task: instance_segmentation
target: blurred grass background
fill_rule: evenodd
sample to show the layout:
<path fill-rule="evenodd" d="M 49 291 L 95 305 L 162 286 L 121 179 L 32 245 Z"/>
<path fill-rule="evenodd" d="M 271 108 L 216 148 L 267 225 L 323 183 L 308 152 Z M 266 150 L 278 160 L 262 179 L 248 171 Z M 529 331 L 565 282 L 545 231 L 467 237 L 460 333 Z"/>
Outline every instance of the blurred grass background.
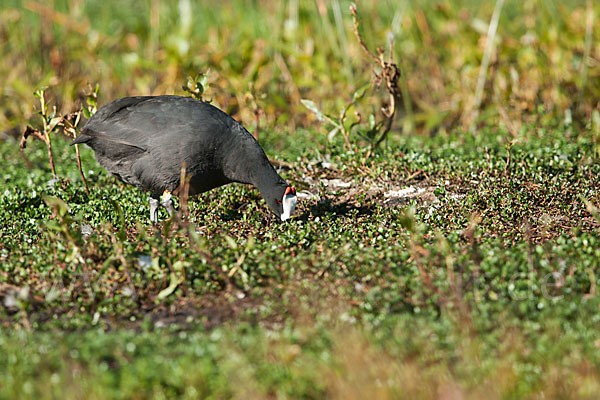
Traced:
<path fill-rule="evenodd" d="M 504 0 L 478 105 L 476 98 L 491 20 L 498 1 L 452 0 L 362 0 L 358 6 L 361 33 L 371 51 L 394 38 L 394 58 L 401 70 L 402 102 L 389 140 L 405 138 L 408 143 L 367 158 L 366 151 L 344 152 L 341 145 L 327 157 L 325 128 L 300 100 L 309 99 L 324 112 L 335 114 L 352 100 L 354 92 L 372 81 L 372 65 L 355 39 L 348 1 L 330 0 L 249 1 L 135 0 L 0 0 L 0 157 L 6 164 L 0 184 L 0 323 L 0 399 L 7 398 L 414 398 L 433 399 L 596 398 L 599 390 L 598 232 L 591 205 L 598 206 L 598 162 L 588 130 L 592 127 L 600 144 L 600 3 L 592 0 Z M 261 144 L 280 150 L 269 154 L 286 161 L 300 156 L 285 173 L 304 187 L 322 194 L 323 200 L 303 199 L 304 219 L 265 228 L 264 209 L 254 188 L 230 186 L 208 193 L 190 207 L 198 225 L 206 228 L 205 256 L 177 233 L 169 240 L 137 223 L 147 216 L 146 194 L 123 186 L 99 169 L 88 148 L 81 155 L 95 195 L 86 197 L 65 139 L 54 144 L 60 185 L 48 185 L 47 153 L 41 142 L 31 146 L 22 158 L 10 137 L 19 137 L 27 124 L 38 125 L 36 89 L 48 85 L 46 96 L 61 114 L 80 109 L 89 85 L 100 84 L 99 106 L 125 95 L 182 94 L 187 77 L 210 70 L 207 97 L 252 130 L 259 115 Z M 415 217 L 386 202 L 385 191 L 432 184 L 442 206 L 418 206 Z M 95 279 L 81 283 L 88 266 L 75 260 L 72 241 L 59 236 L 59 229 L 82 236 L 73 221 L 89 223 L 96 230 L 84 250 Z M 343 197 L 322 185 L 322 178 L 343 178 L 361 189 L 381 184 L 381 193 Z M 171 281 L 177 263 L 185 262 L 186 280 L 153 314 L 146 308 Z M 385 93 L 371 88 L 356 107 L 362 114 L 380 117 Z M 75 214 L 59 226 L 42 198 L 58 195 Z M 224 268 L 243 267 L 232 278 L 246 293 L 225 291 L 213 262 Z M 531 140 L 511 150 L 502 134 Z M 184 320 L 167 320 L 166 309 L 183 313 Z M 142 298 L 138 304 L 125 292 L 132 286 Z M 191 321 L 208 324 L 188 331 L 184 326 Z M 122 224 L 114 205 L 122 205 L 126 223 Z M 554 281 L 556 270 L 565 273 L 565 282 Z M 156 268 L 144 266 L 142 256 L 151 259 Z"/>
<path fill-rule="evenodd" d="M 325 111 L 336 113 L 359 87 L 371 81 L 371 67 L 353 33 L 348 1 L 305 0 L 275 1 L 226 0 L 220 3 L 190 0 L 100 1 L 68 0 L 3 0 L 0 9 L 0 130 L 16 137 L 33 118 L 36 104 L 31 93 L 40 86 L 49 86 L 48 96 L 61 114 L 75 110 L 83 99 L 88 83 L 101 85 L 100 106 L 122 95 L 181 94 L 186 77 L 210 70 L 208 97 L 250 128 L 255 122 L 255 111 L 260 108 L 260 125 L 274 132 L 287 132 L 315 123 L 315 117 L 299 103 L 302 98 L 313 100 Z M 526 123 L 552 124 L 563 119 L 583 127 L 589 122 L 600 98 L 600 31 L 597 27 L 600 3 L 593 1 L 505 0 L 490 56 L 479 114 L 474 113 L 477 82 L 495 2 L 466 0 L 383 0 L 359 2 L 358 9 L 362 34 L 371 49 L 386 45 L 390 35 L 394 36 L 394 56 L 403 73 L 401 80 L 403 99 L 392 134 L 397 136 L 402 127 L 407 134 L 441 132 L 471 126 L 473 122 L 499 124 L 516 136 Z M 382 96 L 372 89 L 358 107 L 366 114 L 379 112 Z"/>

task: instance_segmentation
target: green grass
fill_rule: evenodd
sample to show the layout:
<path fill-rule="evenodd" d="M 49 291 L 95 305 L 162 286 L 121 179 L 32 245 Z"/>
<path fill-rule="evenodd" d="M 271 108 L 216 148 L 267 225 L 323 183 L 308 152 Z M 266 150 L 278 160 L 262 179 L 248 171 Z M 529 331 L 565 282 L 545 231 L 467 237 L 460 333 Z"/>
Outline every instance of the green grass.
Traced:
<path fill-rule="evenodd" d="M 54 142 L 60 183 L 48 187 L 50 174 L 44 145 L 37 141 L 25 151 L 35 168 L 30 171 L 10 140 L 1 145 L 1 156 L 15 167 L 4 172 L 1 221 L 3 249 L 0 277 L 4 305 L 2 345 L 7 356 L 1 369 L 10 377 L 0 388 L 7 398 L 32 391 L 69 397 L 78 392 L 104 397 L 184 396 L 245 397 L 235 382 L 240 381 L 256 396 L 340 397 L 361 378 L 367 392 L 409 398 L 424 385 L 442 390 L 449 385 L 469 397 L 480 398 L 484 386 L 501 398 L 542 395 L 584 397 L 598 389 L 598 296 L 599 222 L 586 210 L 585 201 L 598 205 L 598 163 L 588 156 L 595 145 L 585 135 L 567 140 L 559 128 L 512 146 L 510 164 L 502 135 L 489 128 L 476 137 L 463 134 L 444 138 L 414 139 L 369 157 L 341 150 L 341 145 L 303 152 L 282 174 L 300 188 L 320 197 L 299 202 L 298 217 L 283 225 L 275 220 L 254 188 L 236 184 L 204 194 L 190 204 L 190 227 L 163 224 L 160 231 L 149 226 L 146 194 L 117 182 L 96 164 L 89 149 L 82 150 L 92 194 L 86 198 L 68 142 L 58 137 Z M 410 186 L 430 189 L 427 196 L 406 201 L 386 198 L 384 193 Z M 70 209 L 62 218 L 59 205 L 54 219 L 44 197 L 61 198 Z M 353 183 L 350 188 L 332 190 L 317 182 L 328 177 Z M 84 240 L 79 231 L 83 223 L 93 226 L 93 234 Z M 373 386 L 373 380 L 387 377 L 390 386 Z M 319 158 L 327 156 L 331 164 L 325 168 Z M 353 364 L 366 362 L 367 373 Z"/>
<path fill-rule="evenodd" d="M 323 398 L 594 399 L 600 391 L 600 261 L 600 189 L 598 88 L 599 30 L 585 31 L 590 15 L 598 17 L 600 10 L 595 2 L 505 1 L 475 131 L 469 131 L 477 77 L 493 3 L 467 1 L 359 2 L 360 28 L 370 49 L 385 43 L 388 29 L 395 34 L 394 55 L 401 68 L 402 105 L 391 133 L 381 147 L 373 150 L 368 135 L 370 114 L 380 122 L 384 94 L 370 89 L 349 111 L 348 126 L 359 111 L 363 123 L 350 130 L 350 149 L 339 134 L 329 140 L 330 125 L 320 122 L 299 100 L 308 98 L 322 111 L 334 116 L 371 77 L 371 67 L 354 38 L 347 2 L 300 1 L 259 3 L 231 0 L 226 6 L 205 8 L 204 3 L 178 1 L 173 8 L 163 1 L 117 3 L 55 1 L 50 9 L 33 2 L 7 1 L 0 6 L 0 98 L 0 392 L 0 398 Z M 124 94 L 181 93 L 187 78 L 211 68 L 205 96 L 253 130 L 259 108 L 259 141 L 284 178 L 303 194 L 295 217 L 283 224 L 274 218 L 255 187 L 231 184 L 190 200 L 188 217 L 179 222 L 166 219 L 156 228 L 149 223 L 148 195 L 109 176 L 85 145 L 79 150 L 91 193 L 86 193 L 69 139 L 53 131 L 52 143 L 58 181 L 53 182 L 45 144 L 31 139 L 23 153 L 18 151 L 18 137 L 27 124 L 40 125 L 34 90 L 47 85 L 47 98 L 60 115 L 80 108 L 88 82 L 100 84 L 99 106 Z"/>

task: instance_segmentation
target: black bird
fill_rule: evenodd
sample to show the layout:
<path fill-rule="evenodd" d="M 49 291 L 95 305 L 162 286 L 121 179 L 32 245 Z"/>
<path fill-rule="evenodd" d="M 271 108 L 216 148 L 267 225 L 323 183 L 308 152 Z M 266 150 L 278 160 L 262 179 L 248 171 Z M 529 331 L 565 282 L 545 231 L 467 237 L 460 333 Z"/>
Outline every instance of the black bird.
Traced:
<path fill-rule="evenodd" d="M 201 193 L 232 182 L 246 183 L 255 185 L 273 212 L 284 221 L 290 217 L 294 210 L 297 202 L 295 189 L 279 176 L 256 140 L 245 128 L 227 114 L 208 103 L 185 97 L 175 96 L 143 96 L 118 99 L 104 106 L 93 115 L 83 128 L 80 134 L 71 144 L 85 143 L 94 150 L 97 161 L 108 171 L 124 182 L 150 192 L 150 220 L 157 223 L 159 203 L 172 215 L 173 209 L 170 193 L 176 192 L 180 185 L 181 167 L 185 163 L 186 175 L 190 176 L 189 195 Z"/>

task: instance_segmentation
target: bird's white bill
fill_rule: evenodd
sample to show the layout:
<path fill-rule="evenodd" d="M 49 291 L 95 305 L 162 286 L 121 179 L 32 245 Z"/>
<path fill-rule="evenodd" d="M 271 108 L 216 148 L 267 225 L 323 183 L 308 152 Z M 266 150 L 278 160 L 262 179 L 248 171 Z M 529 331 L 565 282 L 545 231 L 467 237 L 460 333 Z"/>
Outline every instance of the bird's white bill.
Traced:
<path fill-rule="evenodd" d="M 291 194 L 284 195 L 282 202 L 283 208 L 283 212 L 281 216 L 281 220 L 284 221 L 290 218 L 294 211 L 296 207 L 297 202 L 297 198 L 296 195 L 289 193 Z"/>

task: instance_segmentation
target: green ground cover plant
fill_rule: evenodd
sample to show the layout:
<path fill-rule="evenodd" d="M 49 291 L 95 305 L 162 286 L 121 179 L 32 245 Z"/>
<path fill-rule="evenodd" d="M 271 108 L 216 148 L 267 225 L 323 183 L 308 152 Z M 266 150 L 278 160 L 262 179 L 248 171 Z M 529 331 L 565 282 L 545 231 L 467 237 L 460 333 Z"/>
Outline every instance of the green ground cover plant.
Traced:
<path fill-rule="evenodd" d="M 371 51 L 382 45 L 401 71 L 394 124 L 376 147 L 389 95 L 371 85 L 373 63 L 358 43 L 348 2 L 331 1 L 249 2 L 233 0 L 211 9 L 193 1 L 91 2 L 55 1 L 50 3 L 6 1 L 0 6 L 0 113 L 0 398 L 415 398 L 430 399 L 595 398 L 600 391 L 600 270 L 599 93 L 600 31 L 594 29 L 600 10 L 596 2 L 505 1 L 500 13 L 479 105 L 475 94 L 494 5 L 468 1 L 358 2 L 359 33 Z M 179 203 L 179 218 L 150 225 L 145 193 L 121 183 L 98 165 L 89 147 L 80 147 L 81 173 L 74 148 L 68 146 L 77 127 L 74 111 L 84 120 L 95 108 L 121 95 L 172 93 L 203 98 L 228 111 L 254 133 L 281 174 L 299 190 L 297 215 L 286 223 L 277 222 L 254 187 L 232 184 Z M 31 136 L 22 152 L 18 143 L 27 126 L 51 137 L 54 168 L 50 166 L 47 145 Z M 33 94 L 44 86 L 44 112 Z M 393 34 L 392 54 L 386 50 Z"/>

